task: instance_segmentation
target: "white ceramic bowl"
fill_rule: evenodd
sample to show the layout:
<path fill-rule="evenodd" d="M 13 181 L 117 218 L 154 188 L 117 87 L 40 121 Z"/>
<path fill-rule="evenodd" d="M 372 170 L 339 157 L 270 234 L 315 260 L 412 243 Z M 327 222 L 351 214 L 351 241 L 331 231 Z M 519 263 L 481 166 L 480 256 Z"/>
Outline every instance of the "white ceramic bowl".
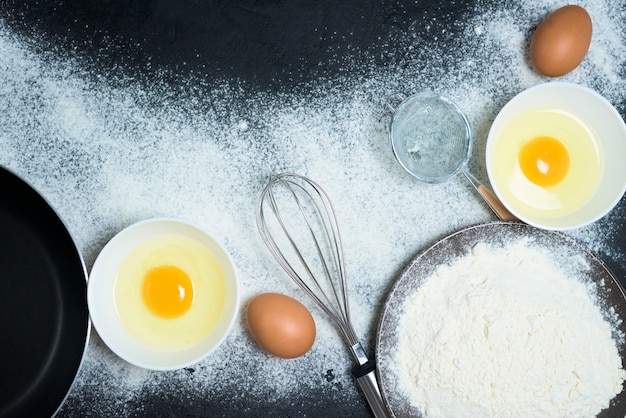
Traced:
<path fill-rule="evenodd" d="M 603 97 L 591 89 L 576 84 L 563 82 L 548 82 L 528 89 L 518 94 L 503 107 L 495 119 L 490 129 L 486 146 L 486 163 L 489 179 L 495 193 L 507 209 L 522 221 L 540 228 L 554 230 L 569 230 L 587 225 L 606 215 L 620 200 L 626 189 L 626 170 L 623 165 L 626 155 L 626 125 L 617 110 Z M 494 167 L 502 164 L 503 159 L 509 158 L 502 155 L 502 143 L 505 139 L 501 135 L 506 126 L 517 116 L 527 110 L 544 106 L 558 108 L 577 116 L 595 135 L 600 157 L 600 176 L 597 185 L 592 188 L 590 197 L 570 209 L 565 213 L 544 212 L 528 209 L 511 195 L 520 191 L 511 191 L 512 182 L 500 175 Z"/>
<path fill-rule="evenodd" d="M 236 270 L 230 255 L 208 232 L 192 224 L 180 220 L 165 218 L 156 218 L 136 223 L 123 230 L 107 243 L 95 261 L 89 277 L 87 299 L 93 326 L 107 346 L 120 357 L 133 365 L 152 370 L 169 370 L 181 368 L 196 363 L 208 355 L 220 345 L 231 331 L 239 308 L 239 286 Z M 190 238 L 200 243 L 214 255 L 223 271 L 226 284 L 226 297 L 224 307 L 215 327 L 197 344 L 177 350 L 162 350 L 153 348 L 140 342 L 131 335 L 122 324 L 116 310 L 114 298 L 114 285 L 119 266 L 128 254 L 139 245 L 149 240 L 164 235 L 176 235 Z"/>

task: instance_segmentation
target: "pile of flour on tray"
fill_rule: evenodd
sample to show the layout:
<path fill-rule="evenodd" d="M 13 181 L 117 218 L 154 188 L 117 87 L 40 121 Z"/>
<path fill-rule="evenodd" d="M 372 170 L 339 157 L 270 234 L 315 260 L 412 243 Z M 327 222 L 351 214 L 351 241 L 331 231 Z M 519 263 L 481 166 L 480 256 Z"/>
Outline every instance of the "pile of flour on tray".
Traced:
<path fill-rule="evenodd" d="M 621 391 L 625 375 L 612 333 L 611 326 L 593 300 L 588 286 L 557 267 L 547 253 L 522 240 L 503 248 L 484 243 L 477 244 L 470 253 L 447 265 L 440 266 L 409 299 L 401 321 L 402 329 L 407 331 L 400 336 L 398 358 L 401 374 L 401 383 L 409 398 L 427 417 L 528 416 L 576 417 L 594 416 L 609 405 L 610 400 Z"/>

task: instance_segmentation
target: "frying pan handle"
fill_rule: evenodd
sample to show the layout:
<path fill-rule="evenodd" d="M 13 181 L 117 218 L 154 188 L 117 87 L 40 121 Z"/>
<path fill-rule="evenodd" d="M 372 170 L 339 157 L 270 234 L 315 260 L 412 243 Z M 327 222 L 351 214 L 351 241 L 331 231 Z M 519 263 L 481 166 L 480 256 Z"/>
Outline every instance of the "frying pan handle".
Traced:
<path fill-rule="evenodd" d="M 353 366 L 352 373 L 366 398 L 376 418 L 386 418 L 390 417 L 385 406 L 381 395 L 376 376 L 375 365 L 374 361 L 368 361 L 361 365 Z"/>

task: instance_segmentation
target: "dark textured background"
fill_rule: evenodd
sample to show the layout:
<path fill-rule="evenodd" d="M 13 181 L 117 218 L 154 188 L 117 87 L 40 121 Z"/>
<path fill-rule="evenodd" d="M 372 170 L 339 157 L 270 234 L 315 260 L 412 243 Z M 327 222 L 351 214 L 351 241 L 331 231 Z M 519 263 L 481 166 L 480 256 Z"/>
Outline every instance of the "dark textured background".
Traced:
<path fill-rule="evenodd" d="M 398 35 L 430 25 L 430 30 L 419 34 L 423 42 L 434 42 L 433 34 L 437 34 L 436 42 L 454 44 L 460 40 L 455 36 L 455 22 L 463 20 L 472 1 L 366 1 L 351 0 L 340 2 L 314 1 L 132 1 L 68 1 L 24 2 L 5 0 L 2 15 L 12 28 L 28 37 L 33 34 L 52 40 L 59 50 L 74 51 L 92 71 L 105 75 L 120 71 L 148 81 L 151 76 L 164 70 L 180 75 L 208 77 L 215 79 L 237 77 L 260 89 L 282 90 L 300 87 L 309 82 L 345 74 L 347 62 L 361 64 L 364 72 L 377 66 L 390 66 L 402 61 L 409 45 L 398 41 Z M 354 66 L 350 65 L 350 75 L 354 76 Z M 441 37 L 442 28 L 446 29 L 446 37 Z"/>

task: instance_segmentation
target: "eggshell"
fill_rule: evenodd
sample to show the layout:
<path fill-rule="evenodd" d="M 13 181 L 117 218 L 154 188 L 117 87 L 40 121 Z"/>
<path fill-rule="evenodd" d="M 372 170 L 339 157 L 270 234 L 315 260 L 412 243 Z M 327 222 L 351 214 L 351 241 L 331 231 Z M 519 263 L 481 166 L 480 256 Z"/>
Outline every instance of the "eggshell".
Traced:
<path fill-rule="evenodd" d="M 539 24 L 532 38 L 530 46 L 530 57 L 535 68 L 544 75 L 552 77 L 559 77 L 572 71 L 582 62 L 590 46 L 592 34 L 592 21 L 587 11 L 582 7 L 575 5 L 567 5 L 552 12 Z"/>
<path fill-rule="evenodd" d="M 288 296 L 276 293 L 264 293 L 256 296 L 249 302 L 246 313 L 248 325 L 251 333 L 256 342 L 267 352 L 280 358 L 295 358 L 303 355 L 310 350 L 314 342 L 316 334 L 315 323 L 311 314 L 307 308 L 298 301 Z"/>

